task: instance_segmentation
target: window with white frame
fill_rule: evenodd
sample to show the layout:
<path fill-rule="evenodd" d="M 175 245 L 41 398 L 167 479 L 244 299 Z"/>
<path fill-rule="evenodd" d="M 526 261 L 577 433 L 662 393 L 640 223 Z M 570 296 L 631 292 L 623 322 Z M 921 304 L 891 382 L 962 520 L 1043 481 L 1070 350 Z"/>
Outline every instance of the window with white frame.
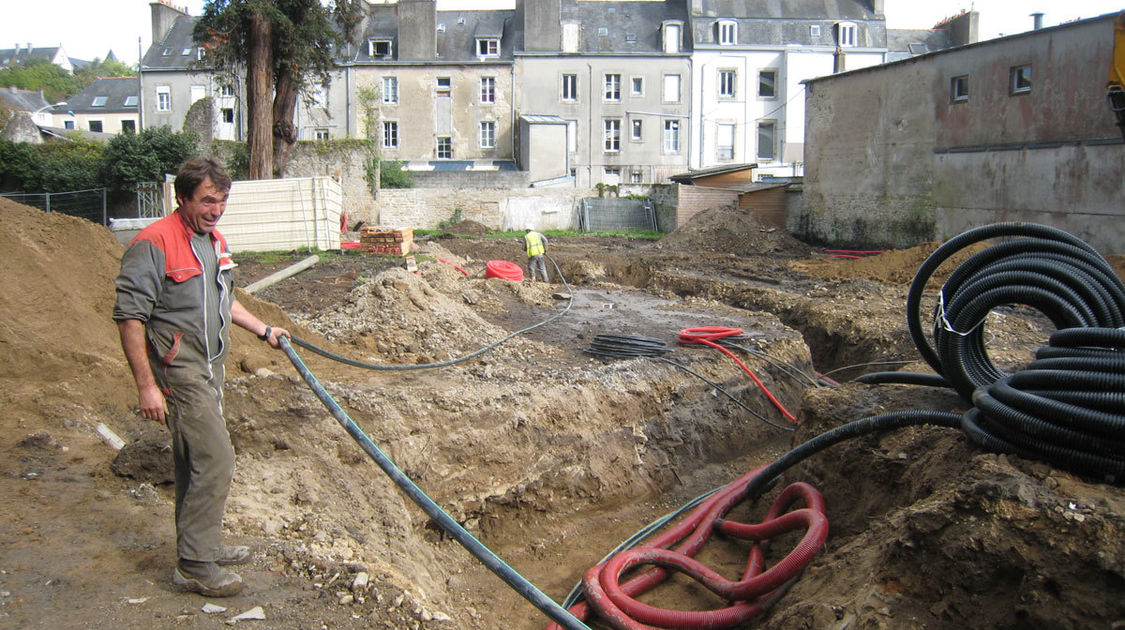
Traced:
<path fill-rule="evenodd" d="M 561 77 L 561 87 L 560 96 L 562 101 L 567 102 L 574 102 L 578 100 L 578 83 L 576 74 L 563 74 Z"/>
<path fill-rule="evenodd" d="M 91 103 L 91 107 L 104 107 L 108 99 L 108 96 L 97 96 L 93 98 Z"/>
<path fill-rule="evenodd" d="M 451 90 L 451 77 L 436 77 L 435 87 L 437 94 L 449 96 Z"/>
<path fill-rule="evenodd" d="M 717 132 L 716 143 L 716 156 L 718 160 L 725 161 L 734 160 L 735 123 L 718 123 L 716 128 Z"/>
<path fill-rule="evenodd" d="M 450 136 L 441 136 L 436 138 L 436 157 L 439 159 L 452 159 L 453 155 L 452 140 Z"/>
<path fill-rule="evenodd" d="M 631 140 L 636 141 L 643 141 L 643 119 L 635 118 L 631 120 Z"/>
<path fill-rule="evenodd" d="M 678 153 L 680 150 L 680 120 L 664 120 L 664 153 Z"/>
<path fill-rule="evenodd" d="M 817 24 L 813 24 L 815 25 L 810 25 L 810 37 L 814 39 L 820 38 L 821 34 L 821 25 Z"/>
<path fill-rule="evenodd" d="M 326 141 L 330 139 L 329 129 L 325 128 L 314 128 L 314 140 L 319 141 Z"/>
<path fill-rule="evenodd" d="M 663 81 L 662 102 L 669 103 L 676 103 L 680 101 L 681 95 L 681 76 L 677 74 L 663 75 Z"/>
<path fill-rule="evenodd" d="M 856 46 L 857 36 L 857 25 L 852 22 L 839 22 L 837 25 L 837 42 L 840 47 L 852 47 Z"/>
<path fill-rule="evenodd" d="M 604 101 L 620 101 L 621 97 L 621 74 L 604 74 Z"/>
<path fill-rule="evenodd" d="M 231 85 L 220 85 L 219 89 L 219 93 L 220 97 L 233 98 L 235 95 L 234 87 Z"/>
<path fill-rule="evenodd" d="M 398 85 L 398 79 L 394 76 L 386 76 L 382 78 L 382 102 L 385 104 L 397 104 L 399 100 Z"/>
<path fill-rule="evenodd" d="M 612 185 L 619 183 L 621 171 L 620 167 L 608 166 L 603 168 L 604 178 L 604 182 Z"/>
<path fill-rule="evenodd" d="M 382 147 L 390 149 L 399 147 L 399 132 L 398 121 L 383 121 L 382 125 L 383 129 L 382 140 Z"/>
<path fill-rule="evenodd" d="M 630 92 L 632 96 L 644 96 L 644 78 L 640 76 L 633 76 L 631 79 L 631 88 Z"/>
<path fill-rule="evenodd" d="M 718 72 L 718 77 L 719 97 L 728 99 L 736 97 L 736 91 L 737 71 L 734 69 L 720 69 Z"/>
<path fill-rule="evenodd" d="M 388 58 L 392 56 L 392 41 L 388 39 L 372 39 L 368 41 L 368 56 L 374 58 Z"/>
<path fill-rule="evenodd" d="M 481 121 L 480 123 L 479 144 L 480 148 L 495 148 L 496 144 L 496 123 L 493 121 Z"/>
<path fill-rule="evenodd" d="M 477 40 L 477 52 L 479 57 L 498 57 L 500 53 L 500 40 L 497 38 L 482 38 Z"/>
<path fill-rule="evenodd" d="M 758 123 L 758 135 L 757 160 L 770 161 L 776 159 L 776 122 L 772 121 L 762 121 Z"/>
<path fill-rule="evenodd" d="M 171 111 L 172 105 L 170 90 L 170 86 L 156 86 L 156 111 Z"/>
<path fill-rule="evenodd" d="M 99 133 L 103 131 L 103 120 L 88 120 L 88 127 L 89 131 Z"/>
<path fill-rule="evenodd" d="M 480 84 L 481 86 L 480 98 L 482 103 L 495 103 L 496 80 L 495 77 L 486 76 L 481 78 Z"/>
<path fill-rule="evenodd" d="M 138 104 L 138 95 L 129 95 L 124 98 L 123 103 L 123 107 L 136 107 Z"/>
<path fill-rule="evenodd" d="M 121 132 L 127 134 L 131 134 L 136 132 L 136 121 L 131 119 L 125 119 L 120 121 L 121 123 Z"/>
<path fill-rule="evenodd" d="M 1018 94 L 1029 93 L 1032 88 L 1031 78 L 1032 74 L 1032 65 L 1021 65 L 1010 68 L 1010 94 Z"/>
<path fill-rule="evenodd" d="M 759 70 L 758 97 L 764 99 L 772 99 L 777 97 L 777 90 L 776 86 L 777 74 L 776 70 L 769 69 Z"/>
<path fill-rule="evenodd" d="M 630 183 L 643 183 L 643 172 L 640 170 L 633 170 L 630 174 Z"/>
<path fill-rule="evenodd" d="M 969 100 L 969 87 L 967 75 L 956 76 L 951 78 L 951 82 L 950 89 L 952 102 L 963 102 Z"/>
<path fill-rule="evenodd" d="M 71 130 L 75 129 L 75 121 L 73 120 L 65 120 L 64 123 L 64 129 Z"/>
<path fill-rule="evenodd" d="M 717 34 L 717 40 L 720 45 L 732 45 L 737 43 L 737 23 L 730 20 L 721 20 L 716 24 Z"/>
<path fill-rule="evenodd" d="M 220 109 L 220 117 L 222 122 L 226 124 L 234 124 L 234 109 L 229 107 Z"/>
<path fill-rule="evenodd" d="M 621 119 L 604 119 L 604 152 L 620 152 Z"/>

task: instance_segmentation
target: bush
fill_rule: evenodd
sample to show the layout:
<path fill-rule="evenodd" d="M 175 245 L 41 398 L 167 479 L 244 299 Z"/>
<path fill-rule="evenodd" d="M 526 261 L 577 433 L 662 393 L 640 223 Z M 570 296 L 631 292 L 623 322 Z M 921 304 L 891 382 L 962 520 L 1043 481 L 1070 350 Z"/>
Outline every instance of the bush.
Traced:
<path fill-rule="evenodd" d="M 196 140 L 194 135 L 185 133 L 175 133 L 167 126 L 146 129 L 139 134 L 118 134 L 105 147 L 104 178 L 107 187 L 117 192 L 135 190 L 137 184 L 142 182 L 163 181 L 165 173 L 175 173 L 181 163 L 196 154 Z"/>
<path fill-rule="evenodd" d="M 382 161 L 377 158 L 373 158 L 366 163 L 365 179 L 374 191 L 375 189 L 375 178 L 378 171 L 380 178 L 380 188 L 413 188 L 415 183 L 412 174 L 403 168 L 404 162 L 396 160 Z"/>
<path fill-rule="evenodd" d="M 68 191 L 102 187 L 103 182 L 100 176 L 103 157 L 103 146 L 100 142 L 85 139 L 75 134 L 68 141 L 52 142 L 36 145 L 0 140 L 0 184 L 6 190 L 17 190 L 31 193 Z"/>

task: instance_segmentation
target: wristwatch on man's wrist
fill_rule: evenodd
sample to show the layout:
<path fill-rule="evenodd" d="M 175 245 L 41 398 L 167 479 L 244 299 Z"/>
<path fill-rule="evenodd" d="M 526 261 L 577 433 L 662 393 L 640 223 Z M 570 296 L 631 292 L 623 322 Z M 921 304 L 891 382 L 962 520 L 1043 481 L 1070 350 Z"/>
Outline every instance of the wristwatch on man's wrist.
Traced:
<path fill-rule="evenodd" d="M 267 326 L 264 333 L 258 336 L 259 340 L 266 341 L 269 339 L 272 332 L 272 326 Z"/>

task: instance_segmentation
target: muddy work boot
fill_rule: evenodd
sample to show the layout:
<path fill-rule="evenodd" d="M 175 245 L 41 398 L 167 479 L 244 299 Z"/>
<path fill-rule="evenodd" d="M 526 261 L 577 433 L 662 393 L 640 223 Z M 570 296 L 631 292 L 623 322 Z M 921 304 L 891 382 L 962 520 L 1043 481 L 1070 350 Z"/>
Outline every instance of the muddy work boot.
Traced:
<path fill-rule="evenodd" d="M 246 562 L 250 559 L 251 553 L 249 547 L 243 546 L 234 546 L 222 545 L 216 555 L 214 562 L 221 566 L 225 566 L 241 564 Z"/>
<path fill-rule="evenodd" d="M 174 572 L 173 579 L 174 584 L 188 591 L 196 592 L 207 597 L 226 597 L 235 595 L 242 591 L 244 585 L 240 576 L 224 569 L 213 562 L 204 562 L 180 559 Z"/>

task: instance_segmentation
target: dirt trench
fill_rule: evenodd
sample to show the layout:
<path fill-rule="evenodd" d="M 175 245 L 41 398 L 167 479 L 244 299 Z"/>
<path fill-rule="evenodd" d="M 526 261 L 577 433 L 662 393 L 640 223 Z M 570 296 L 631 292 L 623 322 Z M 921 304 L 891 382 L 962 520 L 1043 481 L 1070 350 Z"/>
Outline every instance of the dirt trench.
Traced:
<path fill-rule="evenodd" d="M 906 338 L 901 303 L 910 272 L 887 273 L 897 265 L 833 262 L 738 213 L 716 211 L 655 244 L 619 239 L 553 239 L 550 251 L 572 286 L 514 283 L 471 276 L 489 259 L 521 260 L 518 243 L 478 237 L 425 243 L 418 275 L 386 259 L 342 256 L 253 296 L 239 295 L 251 310 L 311 341 L 353 358 L 390 366 L 445 361 L 567 310 L 565 314 L 472 360 L 436 369 L 400 372 L 357 370 L 302 351 L 310 368 L 374 442 L 456 519 L 557 601 L 562 599 L 588 566 L 644 525 L 831 427 L 871 414 L 918 407 L 958 411 L 967 404 L 948 391 L 898 386 L 813 387 L 751 354 L 741 356 L 800 422 L 791 434 L 768 426 L 700 380 L 653 358 L 603 361 L 582 352 L 602 332 L 658 336 L 672 348 L 669 357 L 703 375 L 769 419 L 780 416 L 732 361 L 713 350 L 676 346 L 677 331 L 696 324 L 743 327 L 749 345 L 806 374 L 864 361 L 918 361 Z M 13 516 L 1 526 L 0 621 L 19 627 L 219 627 L 235 613 L 260 604 L 271 628 L 540 628 L 547 620 L 443 534 L 382 475 L 304 386 L 284 357 L 236 330 L 224 406 L 239 460 L 225 524 L 231 537 L 255 548 L 255 560 L 241 571 L 250 587 L 218 615 L 201 612 L 202 598 L 175 592 L 167 582 L 172 563 L 170 489 L 112 473 L 112 454 L 93 430 L 103 422 L 132 442 L 154 431 L 129 410 L 134 395 L 108 314 L 119 247 L 97 226 L 0 203 L 13 237 L 2 261 L 9 269 L 32 269 L 3 277 L 6 305 L 0 309 L 4 432 L 0 432 L 0 509 Z M 832 532 L 823 551 L 766 617 L 746 628 L 1113 628 L 1125 619 L 1125 492 L 1036 463 L 980 452 L 952 429 L 919 428 L 850 441 L 806 461 L 786 477 L 812 482 L 826 496 Z M 1016 361 L 1048 332 L 1040 317 L 1015 309 L 992 322 L 994 349 Z M 720 604 L 698 587 L 677 579 L 645 600 L 685 608 Z M 720 538 L 705 559 L 724 574 L 737 575 L 746 548 Z M 240 287 L 286 264 L 244 264 L 236 273 Z M 731 517 L 752 521 L 763 506 L 740 506 Z M 904 268 L 926 253 L 889 253 Z M 839 380 L 878 367 L 865 366 L 834 374 Z M 792 541 L 785 536 L 775 542 L 774 561 Z M 372 576 L 365 588 L 351 587 L 360 571 Z M 53 333 L 75 329 L 82 345 Z"/>

